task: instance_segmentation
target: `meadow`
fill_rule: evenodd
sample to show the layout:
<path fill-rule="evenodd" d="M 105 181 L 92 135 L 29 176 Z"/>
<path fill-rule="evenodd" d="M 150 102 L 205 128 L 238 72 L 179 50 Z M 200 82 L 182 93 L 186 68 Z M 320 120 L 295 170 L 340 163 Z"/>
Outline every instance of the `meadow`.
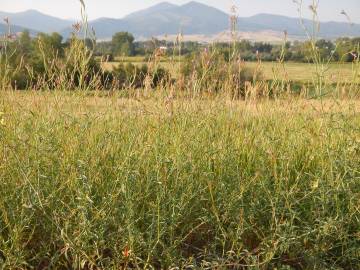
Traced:
<path fill-rule="evenodd" d="M 317 64 L 293 62 L 288 62 L 284 63 L 284 67 L 279 67 L 279 62 L 246 62 L 246 66 L 253 68 L 259 67 L 264 76 L 264 79 L 271 80 L 274 78 L 274 72 L 276 72 L 280 69 L 281 77 L 290 80 L 304 83 L 312 81 L 315 69 Z M 352 78 L 354 70 L 354 65 L 351 63 L 329 63 L 326 67 L 326 80 L 330 83 L 346 82 L 353 79 Z M 105 62 L 101 63 L 103 68 L 110 71 L 121 64 L 131 63 L 139 66 L 144 65 L 148 65 L 150 61 L 146 61 L 144 57 L 122 57 L 113 62 Z M 170 71 L 171 75 L 175 78 L 179 76 L 179 68 L 184 59 L 180 59 L 180 61 L 175 57 L 174 59 L 168 58 L 161 59 L 158 65 Z"/>
<path fill-rule="evenodd" d="M 188 59 L 163 59 L 156 49 L 148 62 L 142 57 L 123 57 L 120 68 L 118 62 L 101 63 L 86 38 L 78 38 L 87 26 L 84 0 L 82 6 L 83 25 L 76 23 L 71 39 L 64 44 L 59 34 L 40 34 L 33 39 L 28 32 L 15 39 L 4 36 L 0 50 L 0 270 L 61 269 L 87 270 L 114 269 L 158 269 L 343 270 L 359 270 L 360 266 L 360 75 L 359 43 L 344 54 L 351 57 L 351 63 L 335 62 L 331 54 L 323 57 L 314 36 L 308 41 L 311 64 L 285 62 L 286 43 L 281 48 L 278 62 L 244 62 L 234 46 L 228 45 L 227 55 L 210 45 Z"/>
<path fill-rule="evenodd" d="M 0 91 L 0 269 L 359 269 L 360 243 L 360 104 L 358 100 L 342 99 L 307 100 L 299 97 L 250 101 L 232 100 L 217 96 L 190 99 L 180 97 L 172 99 L 156 93 L 146 97 L 128 98 L 100 93 L 68 92 L 64 91 L 44 92 L 33 91 L 27 92 Z"/>

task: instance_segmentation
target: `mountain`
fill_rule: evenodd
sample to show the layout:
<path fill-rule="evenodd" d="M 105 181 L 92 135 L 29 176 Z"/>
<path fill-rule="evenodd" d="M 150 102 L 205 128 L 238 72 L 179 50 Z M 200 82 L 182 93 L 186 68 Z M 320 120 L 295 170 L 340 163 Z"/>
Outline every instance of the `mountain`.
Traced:
<path fill-rule="evenodd" d="M 174 35 L 181 31 L 184 35 L 216 35 L 229 29 L 229 15 L 222 11 L 204 4 L 193 1 L 180 6 L 165 2 L 159 4 L 146 9 L 135 12 L 121 19 L 117 19 L 103 18 L 90 22 L 90 26 L 94 28 L 98 38 L 103 39 L 109 39 L 115 33 L 121 31 L 127 31 L 133 33 L 138 39 L 145 38 L 149 38 L 153 36 Z M 251 17 L 242 17 L 238 18 L 238 30 L 242 32 L 261 32 L 268 31 L 280 34 L 286 30 L 290 37 L 299 38 L 304 38 L 306 34 L 298 18 L 293 18 L 279 15 L 267 14 L 259 14 Z M 319 36 L 331 39 L 344 36 L 360 36 L 360 24 L 350 25 L 349 23 L 333 22 L 325 22 L 321 24 Z M 313 22 L 310 20 L 303 20 L 303 24 L 311 32 Z"/>
<path fill-rule="evenodd" d="M 37 31 L 31 29 L 27 29 L 23 27 L 15 25 L 11 25 L 11 33 L 14 34 L 22 32 L 25 30 L 27 30 L 29 31 L 31 35 L 35 36 L 37 33 Z M 7 33 L 8 33 L 8 26 L 2 23 L 0 23 L 0 36 L 2 36 Z"/>
<path fill-rule="evenodd" d="M 88 29 L 93 29 L 95 30 L 96 38 L 99 39 L 109 39 L 117 32 L 124 31 L 128 31 L 133 33 L 132 30 L 132 26 L 130 25 L 125 21 L 121 19 L 101 18 L 98 19 L 90 22 L 89 21 Z M 69 27 L 64 29 L 59 33 L 65 38 L 70 36 L 74 31 L 73 27 Z"/>
<path fill-rule="evenodd" d="M 9 18 L 9 22 L 13 25 L 17 25 L 27 29 L 33 29 L 39 32 L 45 32 L 49 33 L 54 32 L 59 32 L 73 24 L 73 22 L 69 20 L 65 20 L 44 14 L 35 10 L 27 10 L 27 11 L 16 13 L 0 12 L 0 19 L 7 17 Z"/>
<path fill-rule="evenodd" d="M 222 31 L 228 28 L 229 22 L 229 18 L 228 14 L 209 6 L 195 2 L 190 2 L 182 6 L 168 5 L 164 5 L 168 8 L 156 9 L 154 11 L 148 10 L 144 10 L 130 15 L 124 18 L 124 20 L 134 27 L 133 33 L 140 35 L 144 35 L 144 29 L 146 29 L 148 35 L 153 35 L 172 34 L 179 33 L 180 30 L 185 34 L 210 34 Z"/>
<path fill-rule="evenodd" d="M 126 16 L 128 18 L 134 17 L 145 16 L 150 15 L 155 12 L 159 12 L 177 7 L 177 5 L 170 3 L 166 2 L 162 2 L 162 3 L 157 4 L 148 8 L 143 10 L 137 11 Z"/>
<path fill-rule="evenodd" d="M 127 31 L 132 33 L 138 38 L 149 38 L 153 36 L 157 36 L 167 34 L 175 34 L 181 31 L 187 35 L 200 34 L 211 34 L 221 32 L 228 28 L 229 22 L 229 18 L 228 14 L 209 6 L 195 2 L 190 2 L 184 5 L 179 6 L 165 2 L 143 10 L 133 13 L 121 19 L 102 18 L 90 22 L 89 26 L 95 30 L 97 38 L 103 39 L 110 38 L 115 33 L 121 31 Z M 65 36 L 71 32 L 70 27 L 61 32 Z"/>
<path fill-rule="evenodd" d="M 300 18 L 293 18 L 279 15 L 267 14 L 259 14 L 254 16 L 246 18 L 239 18 L 239 30 L 244 31 L 258 31 L 263 30 L 282 31 L 286 30 L 289 35 L 298 36 L 305 36 L 306 34 L 303 27 L 305 26 L 311 34 L 313 25 L 313 21 L 304 19 L 301 26 Z M 335 22 L 321 22 L 319 36 L 326 38 L 335 38 L 343 36 L 360 36 L 360 25 L 358 24 L 350 25 L 349 23 Z"/>
<path fill-rule="evenodd" d="M 106 18 L 102 18 L 89 22 L 89 27 L 94 29 L 98 39 L 110 39 L 116 32 L 127 31 L 134 34 L 137 39 L 147 39 L 154 36 L 175 35 L 181 32 L 185 35 L 219 36 L 219 33 L 225 33 L 229 28 L 229 15 L 222 11 L 207 5 L 193 1 L 183 5 L 175 5 L 170 3 L 164 2 L 143 10 L 132 13 L 120 19 Z M 282 32 L 286 30 L 291 38 L 304 38 L 306 34 L 298 18 L 293 18 L 284 16 L 269 14 L 259 14 L 254 16 L 238 18 L 238 30 L 242 33 L 247 33 L 242 36 L 252 36 L 251 32 L 258 38 L 261 33 L 269 33 L 277 37 L 283 35 Z M 72 31 L 71 25 L 71 21 L 64 20 L 49 16 L 36 11 L 31 10 L 25 12 L 12 14 L 0 12 L 0 17 L 9 17 L 12 23 L 19 26 L 46 32 L 59 31 L 64 37 L 68 37 Z M 321 24 L 319 36 L 325 38 L 333 39 L 338 37 L 347 36 L 360 36 L 360 24 L 355 24 L 351 26 L 349 23 L 333 22 L 325 22 Z M 309 20 L 303 20 L 303 25 L 311 32 L 313 23 Z"/>

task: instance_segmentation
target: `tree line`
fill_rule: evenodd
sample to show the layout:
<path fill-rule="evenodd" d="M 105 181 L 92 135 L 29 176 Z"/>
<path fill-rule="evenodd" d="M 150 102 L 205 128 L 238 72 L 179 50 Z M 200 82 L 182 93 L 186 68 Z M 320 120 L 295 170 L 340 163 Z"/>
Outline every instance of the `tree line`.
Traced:
<path fill-rule="evenodd" d="M 73 34 L 71 38 L 66 40 L 58 33 L 47 34 L 41 33 L 35 37 L 31 37 L 29 31 L 25 31 L 17 37 L 7 36 L 0 40 L 0 90 L 5 88 L 22 89 L 64 89 L 68 90 L 77 89 L 110 89 L 137 88 L 144 87 L 146 82 L 151 88 L 166 80 L 170 80 L 170 75 L 166 70 L 160 67 L 151 68 L 147 65 L 121 64 L 116 67 L 112 70 L 105 70 L 101 67 L 101 63 L 96 59 L 95 49 L 97 44 L 90 39 L 82 39 Z M 131 35 L 122 39 L 118 39 L 113 48 L 119 55 L 125 53 L 131 55 L 132 48 L 134 39 L 125 39 Z"/>
<path fill-rule="evenodd" d="M 181 59 L 183 68 L 180 72 L 183 78 L 201 74 L 204 67 L 196 64 L 200 55 L 208 55 L 202 53 L 210 50 L 216 53 L 216 57 L 206 60 L 212 62 L 216 59 L 221 65 L 205 66 L 212 70 L 215 77 L 223 72 L 220 67 L 233 59 L 234 52 L 244 61 L 278 61 L 281 54 L 283 61 L 311 62 L 311 51 L 315 48 L 320 57 L 332 61 L 339 61 L 350 62 L 358 59 L 360 38 L 342 38 L 335 41 L 319 40 L 314 44 L 310 42 L 287 42 L 283 44 L 273 44 L 262 42 L 239 41 L 231 44 L 227 43 L 217 43 L 212 45 L 195 42 L 188 42 L 178 43 L 154 39 L 146 41 L 136 41 L 133 35 L 127 32 L 120 32 L 115 34 L 111 41 L 97 43 L 90 39 L 81 39 L 74 35 L 66 40 L 58 33 L 47 34 L 41 33 L 32 38 L 29 32 L 25 31 L 16 38 L 6 38 L 0 42 L 0 88 L 9 84 L 16 89 L 43 88 L 56 89 L 60 88 L 73 89 L 88 87 L 92 89 L 124 88 L 129 87 L 141 88 L 147 85 L 154 87 L 165 81 L 169 83 L 172 79 L 169 72 L 158 65 L 135 65 L 131 63 L 123 64 L 121 63 L 111 70 L 104 70 L 101 66 L 98 57 L 106 61 L 115 61 L 116 57 L 131 56 L 153 57 L 161 50 L 161 56 L 183 56 Z M 246 76 L 248 80 L 252 80 L 251 76 Z"/>
<path fill-rule="evenodd" d="M 154 51 L 162 47 L 167 49 L 164 53 L 170 56 L 179 54 L 186 55 L 197 53 L 210 45 L 208 44 L 187 41 L 180 44 L 170 41 L 155 39 L 144 41 L 135 41 L 133 34 L 126 32 L 119 32 L 114 35 L 111 41 L 97 43 L 96 55 L 107 55 L 111 58 L 123 56 L 147 56 L 152 55 Z M 232 43 L 216 43 L 213 45 L 227 57 L 233 52 L 234 48 L 240 54 L 242 59 L 246 61 L 256 61 L 260 59 L 263 61 L 275 61 L 279 60 L 279 56 L 283 55 L 284 61 L 305 62 L 311 62 L 310 53 L 313 49 L 313 44 L 309 41 L 302 41 L 286 42 L 282 44 L 275 44 L 264 42 L 252 42 L 245 40 Z M 321 59 L 328 59 L 335 62 L 339 61 L 348 62 L 354 61 L 358 56 L 357 54 L 360 42 L 360 38 L 339 38 L 333 41 L 322 39 L 316 41 L 315 45 Z"/>

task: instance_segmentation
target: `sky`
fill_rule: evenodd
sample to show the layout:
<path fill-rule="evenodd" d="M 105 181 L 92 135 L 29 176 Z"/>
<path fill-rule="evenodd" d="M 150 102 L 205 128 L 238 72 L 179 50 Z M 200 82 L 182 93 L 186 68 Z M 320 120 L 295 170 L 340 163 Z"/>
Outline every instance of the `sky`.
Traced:
<path fill-rule="evenodd" d="M 229 11 L 233 2 L 238 6 L 238 15 L 242 17 L 254 15 L 260 13 L 269 13 L 297 17 L 298 15 L 297 7 L 292 0 L 198 0 L 198 1 L 225 11 Z M 78 19 L 80 16 L 80 4 L 79 0 L 0 0 L 0 11 L 15 12 L 31 9 L 35 9 L 53 16 L 69 19 Z M 87 13 L 90 20 L 102 17 L 120 18 L 132 12 L 143 9 L 164 1 L 165 0 L 85 0 L 87 7 Z M 360 23 L 360 0 L 319 0 L 319 16 L 322 21 L 347 21 L 346 17 L 340 14 L 342 10 L 346 11 L 353 22 Z M 304 12 L 309 14 L 308 7 L 312 2 L 312 0 L 304 0 Z M 175 4 L 183 4 L 189 2 L 189 0 L 167 0 Z"/>

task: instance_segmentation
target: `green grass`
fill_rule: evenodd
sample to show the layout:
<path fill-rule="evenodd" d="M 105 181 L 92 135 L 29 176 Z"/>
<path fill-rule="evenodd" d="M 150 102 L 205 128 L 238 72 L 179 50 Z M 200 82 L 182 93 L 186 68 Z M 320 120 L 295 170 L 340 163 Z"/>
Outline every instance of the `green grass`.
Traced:
<path fill-rule="evenodd" d="M 164 100 L 158 97 L 138 100 L 113 97 L 89 97 L 79 93 L 1 92 L 0 109 L 3 114 L 0 129 L 0 269 L 120 269 L 124 268 L 155 269 L 177 267 L 181 269 L 352 269 L 359 269 L 360 243 L 360 113 L 359 101 L 326 101 L 281 100 L 246 103 L 241 101 L 231 102 L 224 99 Z"/>
<path fill-rule="evenodd" d="M 274 77 L 273 73 L 273 69 L 276 68 L 280 70 L 280 77 L 284 78 L 287 76 L 289 80 L 306 82 L 312 80 L 313 78 L 316 67 L 314 64 L 302 63 L 289 62 L 285 62 L 284 66 L 285 68 L 285 73 L 278 63 L 266 62 L 261 62 L 261 70 L 263 71 L 265 78 L 270 80 Z M 326 73 L 326 79 L 330 82 L 344 82 L 350 80 L 352 76 L 352 63 L 330 63 L 328 69 Z M 258 65 L 257 63 L 253 62 L 248 62 L 247 65 L 254 67 Z"/>
<path fill-rule="evenodd" d="M 257 62 L 247 62 L 245 66 L 254 67 L 254 68 L 259 66 L 266 80 L 270 80 L 274 79 L 274 72 L 279 74 L 275 74 L 281 79 L 287 79 L 292 81 L 305 82 L 310 82 L 313 80 L 316 67 L 314 64 L 303 63 L 287 62 L 285 64 L 285 72 L 279 63 L 269 62 L 261 62 L 260 67 Z M 330 83 L 344 83 L 352 80 L 353 72 L 353 67 L 352 63 L 330 63 L 326 73 L 326 80 Z M 159 65 L 169 70 L 173 77 L 177 79 L 179 68 L 181 63 L 163 60 Z M 137 58 L 127 57 L 122 63 L 132 63 L 138 65 L 149 64 L 145 61 Z M 118 66 L 119 62 L 102 63 L 102 67 L 107 70 L 112 70 L 114 66 Z"/>

